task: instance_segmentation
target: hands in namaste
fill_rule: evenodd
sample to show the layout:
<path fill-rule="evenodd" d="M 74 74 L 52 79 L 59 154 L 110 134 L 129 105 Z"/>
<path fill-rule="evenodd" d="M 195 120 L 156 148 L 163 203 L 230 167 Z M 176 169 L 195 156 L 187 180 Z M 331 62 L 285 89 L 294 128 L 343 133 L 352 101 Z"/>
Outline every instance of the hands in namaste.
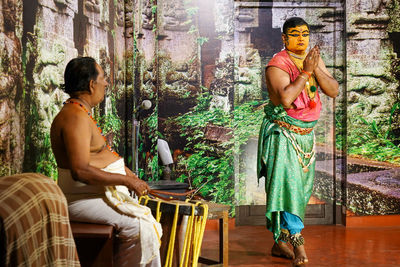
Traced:
<path fill-rule="evenodd" d="M 319 62 L 320 56 L 320 50 L 318 45 L 316 45 L 310 50 L 305 59 L 303 63 L 303 69 L 307 72 L 312 74 L 317 67 Z"/>

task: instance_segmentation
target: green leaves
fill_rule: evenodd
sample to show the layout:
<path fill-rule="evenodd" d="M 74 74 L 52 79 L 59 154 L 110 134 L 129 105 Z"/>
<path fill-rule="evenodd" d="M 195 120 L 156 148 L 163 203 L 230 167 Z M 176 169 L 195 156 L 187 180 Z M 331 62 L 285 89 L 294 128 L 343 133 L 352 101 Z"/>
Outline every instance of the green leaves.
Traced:
<path fill-rule="evenodd" d="M 47 176 L 53 178 L 51 179 L 56 180 L 58 179 L 58 175 L 57 164 L 53 153 L 51 153 L 51 147 L 50 134 L 47 132 L 43 133 L 39 133 L 43 139 L 42 147 L 40 147 L 41 154 L 39 152 L 38 156 L 36 168 L 36 172 L 41 173 Z"/>
<path fill-rule="evenodd" d="M 197 43 L 201 46 L 205 43 L 208 42 L 209 38 L 207 37 L 198 37 L 197 39 Z"/>
<path fill-rule="evenodd" d="M 250 137 L 257 136 L 264 116 L 262 105 L 264 101 L 254 101 L 242 104 L 235 107 L 233 113 L 224 111 L 218 108 L 210 109 L 210 103 L 213 96 L 204 88 L 205 92 L 200 95 L 197 99 L 197 105 L 189 112 L 174 119 L 179 124 L 182 130 L 181 136 L 186 138 L 187 142 L 185 146 L 184 150 L 190 154 L 189 158 L 179 157 L 178 168 L 184 169 L 185 173 L 176 180 L 181 182 L 188 181 L 193 186 L 198 188 L 202 186 L 200 193 L 213 201 L 226 204 L 234 207 L 235 203 L 234 196 L 235 192 L 234 177 L 234 164 L 233 159 L 234 153 L 239 153 L 240 146 L 246 143 Z M 206 139 L 205 134 L 205 129 L 208 124 L 230 128 L 234 134 L 229 140 L 222 142 L 211 141 Z M 233 216 L 234 209 L 230 212 Z"/>
<path fill-rule="evenodd" d="M 157 10 L 157 5 L 153 5 L 151 8 L 152 14 L 156 14 Z"/>
<path fill-rule="evenodd" d="M 196 13 L 197 15 L 197 13 L 199 9 L 198 7 L 188 7 L 190 8 L 186 8 L 186 11 L 189 18 L 194 16 Z"/>
<path fill-rule="evenodd" d="M 116 107 L 116 101 L 115 96 L 111 96 L 111 110 L 109 111 L 98 119 L 99 123 L 101 126 L 102 131 L 105 135 L 109 134 L 113 134 L 113 143 L 109 145 L 111 145 L 115 148 L 119 147 L 121 133 L 120 132 L 120 131 L 122 127 L 122 120 L 119 118 Z"/>
<path fill-rule="evenodd" d="M 142 154 L 142 159 L 146 159 L 146 153 L 150 155 L 150 159 L 147 159 L 146 166 L 146 170 L 141 170 L 140 174 L 143 175 L 138 177 L 142 178 L 146 176 L 149 181 L 159 180 L 161 170 L 158 165 L 158 161 L 157 142 L 158 138 L 163 138 L 162 134 L 158 130 L 158 106 L 156 105 L 151 115 L 143 119 L 142 130 L 146 130 L 147 141 L 151 146 L 148 151 L 144 151 L 143 143 L 145 142 L 143 136 L 139 135 L 140 140 L 138 149 L 141 156 Z"/>
<path fill-rule="evenodd" d="M 361 123 L 365 125 L 365 127 L 354 127 L 354 129 L 348 129 L 348 134 L 347 138 L 348 144 L 348 153 L 351 154 L 364 156 L 375 160 L 384 161 L 395 163 L 400 163 L 400 146 L 395 144 L 396 138 L 400 138 L 392 133 L 392 121 L 395 111 L 400 108 L 400 103 L 396 102 L 391 110 L 390 116 L 386 122 L 379 124 L 374 120 L 369 122 L 365 118 L 359 117 L 352 121 L 352 124 Z M 337 144 L 344 141 L 341 139 L 337 139 Z"/>

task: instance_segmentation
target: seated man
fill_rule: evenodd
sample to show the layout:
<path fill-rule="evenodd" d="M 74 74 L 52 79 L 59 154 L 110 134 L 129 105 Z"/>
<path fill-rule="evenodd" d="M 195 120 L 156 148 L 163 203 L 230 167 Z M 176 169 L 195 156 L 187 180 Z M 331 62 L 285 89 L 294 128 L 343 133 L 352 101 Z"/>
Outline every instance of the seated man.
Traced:
<path fill-rule="evenodd" d="M 67 202 L 61 190 L 53 180 L 41 174 L 33 173 L 23 173 L 10 176 L 0 177 L 0 266 L 58 266 L 81 267 L 69 223 Z"/>
<path fill-rule="evenodd" d="M 58 183 L 67 198 L 70 218 L 74 221 L 114 225 L 117 232 L 117 242 L 114 254 L 114 262 L 116 266 L 160 266 L 159 250 L 161 234 L 161 227 L 153 218 L 147 207 L 140 206 L 135 199 L 130 198 L 128 189 L 133 191 L 139 196 L 146 194 L 149 189 L 147 183 L 141 180 L 124 165 L 124 161 L 107 144 L 101 130 L 91 115 L 91 109 L 103 100 L 108 83 L 103 70 L 93 58 L 86 57 L 74 58 L 67 64 L 64 75 L 65 83 L 64 91 L 70 96 L 54 120 L 51 127 L 51 138 L 52 148 L 57 162 L 59 174 Z"/>

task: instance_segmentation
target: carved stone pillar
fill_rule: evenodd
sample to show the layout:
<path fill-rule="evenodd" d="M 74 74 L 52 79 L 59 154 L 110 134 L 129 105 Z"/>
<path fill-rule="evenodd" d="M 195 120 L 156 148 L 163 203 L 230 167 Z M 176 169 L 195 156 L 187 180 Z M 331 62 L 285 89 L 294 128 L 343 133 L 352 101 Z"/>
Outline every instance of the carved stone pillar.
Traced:
<path fill-rule="evenodd" d="M 0 82 L 0 176 L 8 175 L 21 172 L 22 168 L 22 160 L 24 153 L 24 126 L 23 87 L 22 61 L 20 56 L 22 52 L 20 39 L 22 22 L 22 1 L 16 1 L 6 0 L 0 2 L 0 71 L 1 75 Z"/>

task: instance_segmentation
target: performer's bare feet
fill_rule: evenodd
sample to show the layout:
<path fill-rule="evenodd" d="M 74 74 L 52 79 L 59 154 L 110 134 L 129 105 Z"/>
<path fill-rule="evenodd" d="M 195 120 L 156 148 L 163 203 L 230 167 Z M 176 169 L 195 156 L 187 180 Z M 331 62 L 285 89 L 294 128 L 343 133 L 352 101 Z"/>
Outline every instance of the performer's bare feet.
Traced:
<path fill-rule="evenodd" d="M 294 250 L 295 258 L 293 262 L 293 266 L 305 266 L 305 265 L 308 261 L 308 259 L 305 250 L 304 245 L 301 245 L 294 248 Z"/>
<path fill-rule="evenodd" d="M 274 242 L 274 244 L 271 250 L 271 252 L 272 256 L 281 257 L 289 259 L 293 259 L 295 258 L 295 254 L 293 252 L 287 244 L 281 241 L 278 241 L 278 243 Z"/>

